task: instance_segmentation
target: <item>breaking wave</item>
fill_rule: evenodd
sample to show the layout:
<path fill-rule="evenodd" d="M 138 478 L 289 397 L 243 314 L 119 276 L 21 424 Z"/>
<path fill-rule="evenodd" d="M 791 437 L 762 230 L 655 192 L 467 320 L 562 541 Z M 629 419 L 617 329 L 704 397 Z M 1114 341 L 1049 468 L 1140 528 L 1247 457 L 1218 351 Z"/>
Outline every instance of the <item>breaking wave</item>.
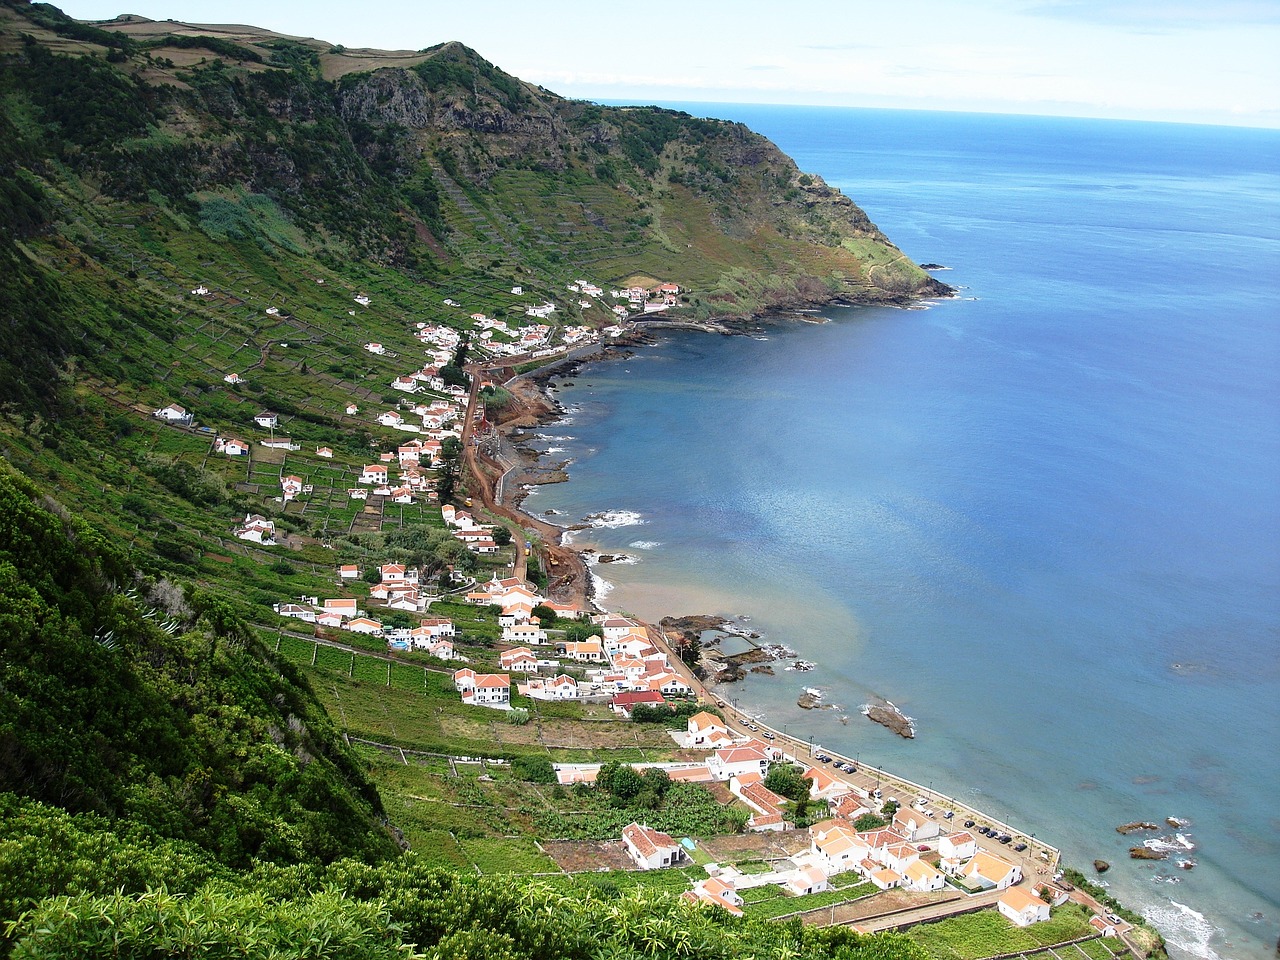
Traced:
<path fill-rule="evenodd" d="M 617 528 L 647 523 L 640 514 L 634 511 L 620 510 L 611 510 L 589 515 L 583 518 L 585 522 L 596 528 Z"/>

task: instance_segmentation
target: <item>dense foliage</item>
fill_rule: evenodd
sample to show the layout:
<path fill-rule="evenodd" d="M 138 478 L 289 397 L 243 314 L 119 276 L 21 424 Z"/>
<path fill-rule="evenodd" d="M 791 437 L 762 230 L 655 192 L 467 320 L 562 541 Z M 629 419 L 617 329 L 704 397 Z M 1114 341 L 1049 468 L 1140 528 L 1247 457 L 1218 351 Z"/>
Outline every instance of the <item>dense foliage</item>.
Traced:
<path fill-rule="evenodd" d="M 124 557 L 101 535 L 42 498 L 36 487 L 5 468 L 0 469 L 0 698 L 0 789 L 79 811 L 126 819 L 166 837 L 192 841 L 226 864 L 245 866 L 257 860 L 293 863 L 332 860 L 345 855 L 383 856 L 395 849 L 376 821 L 382 812 L 377 794 L 337 738 L 331 724 L 293 669 L 275 662 L 219 600 L 169 584 L 138 582 Z"/>

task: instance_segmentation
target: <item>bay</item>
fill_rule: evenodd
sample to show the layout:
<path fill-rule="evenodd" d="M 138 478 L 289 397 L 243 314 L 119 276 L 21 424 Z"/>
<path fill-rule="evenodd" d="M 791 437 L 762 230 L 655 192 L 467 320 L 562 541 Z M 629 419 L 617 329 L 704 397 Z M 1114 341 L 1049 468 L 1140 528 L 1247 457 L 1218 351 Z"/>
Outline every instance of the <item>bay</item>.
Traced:
<path fill-rule="evenodd" d="M 1272 957 L 1280 922 L 1280 332 L 1273 282 L 1280 277 L 1280 134 L 1270 131 L 1022 117 L 676 104 L 689 112 L 744 121 L 853 198 L 914 260 L 942 262 L 961 296 L 923 310 L 829 308 L 826 323 L 772 323 L 760 339 L 671 332 L 627 358 L 584 368 L 556 391 L 570 413 L 546 443 L 572 458 L 569 482 L 536 490 L 528 509 L 558 511 L 566 524 L 602 511 L 621 511 L 617 525 L 575 535 L 640 562 L 595 568 L 606 580 L 602 604 L 653 619 L 683 612 L 749 616 L 752 627 L 816 663 L 814 672 L 754 675 L 724 692 L 793 732 L 970 802 L 1059 846 L 1076 867 L 1107 858 L 1113 891 L 1157 922 L 1176 957 Z M 1196 869 L 1129 861 L 1117 823 L 1187 818 Z M 917 722 L 918 739 L 903 742 L 858 716 L 859 705 L 874 696 L 890 698 Z M 843 710 L 802 711 L 794 701 L 811 684 Z"/>

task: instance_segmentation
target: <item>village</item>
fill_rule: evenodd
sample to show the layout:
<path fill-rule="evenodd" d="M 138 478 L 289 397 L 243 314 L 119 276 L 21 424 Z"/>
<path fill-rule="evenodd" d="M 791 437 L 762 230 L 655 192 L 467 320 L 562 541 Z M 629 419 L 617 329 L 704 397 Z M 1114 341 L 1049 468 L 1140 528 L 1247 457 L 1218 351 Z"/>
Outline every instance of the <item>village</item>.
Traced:
<path fill-rule="evenodd" d="M 322 642 L 346 634 L 383 642 L 389 654 L 423 654 L 446 671 L 461 705 L 511 713 L 513 701 L 604 705 L 622 722 L 636 711 L 700 706 L 672 736 L 672 748 L 682 759 L 635 763 L 636 771 L 658 770 L 673 783 L 701 784 L 746 811 L 745 832 L 778 837 L 785 855 L 772 858 L 765 870 L 744 871 L 731 863 L 707 861 L 693 838 L 672 836 L 637 820 L 624 827 L 616 844 L 632 869 L 642 871 L 701 866 L 706 876 L 691 882 L 683 897 L 742 916 L 744 901 L 774 887 L 801 911 L 821 893 L 854 890 L 853 926 L 868 932 L 992 907 L 1019 928 L 1049 920 L 1051 908 L 1073 899 L 1088 906 L 1092 936 L 1120 936 L 1129 926 L 1056 875 L 1057 850 L 981 822 L 981 814 L 919 790 L 902 802 L 884 790 L 906 793 L 907 782 L 857 768 L 783 734 L 731 713 L 677 660 L 661 631 L 634 619 L 555 602 L 515 573 L 522 550 L 507 525 L 478 518 L 469 499 L 440 501 L 439 471 L 464 438 L 469 391 L 447 370 L 471 349 L 474 372 L 487 365 L 545 361 L 623 333 L 628 317 L 660 312 L 678 304 L 679 286 L 663 283 L 610 290 L 609 325 L 554 325 L 555 303 L 529 303 L 522 326 L 478 312 L 467 314 L 469 334 L 444 324 L 414 323 L 412 334 L 428 362 L 404 366 L 386 385 L 401 398 L 369 409 L 366 399 L 353 397 L 342 413 L 385 431 L 413 435 L 402 442 L 379 442 L 377 455 L 353 468 L 348 500 L 427 507 L 448 535 L 487 568 L 488 579 L 445 573 L 433 579 L 411 563 L 338 563 L 332 568 L 339 595 L 282 598 L 271 606 L 279 618 L 307 625 Z M 251 424 L 267 434 L 251 440 L 216 432 L 210 443 L 215 456 L 252 459 L 266 449 L 279 469 L 279 508 L 312 496 L 316 484 L 288 467 L 288 458 L 301 450 L 278 413 L 260 409 Z M 501 634 L 488 649 L 468 644 L 452 618 L 431 613 L 440 600 L 493 612 Z M 272 518 L 251 512 L 232 530 L 233 537 L 263 549 L 289 543 Z M 796 803 L 765 785 L 772 770 L 790 767 L 808 786 L 806 800 L 826 815 L 796 817 Z M 594 784 L 602 763 L 555 763 L 555 779 L 564 788 Z M 582 280 L 568 285 L 579 312 L 602 307 L 605 289 Z M 156 419 L 192 429 L 192 415 L 175 403 L 153 411 Z M 399 351 L 377 340 L 361 345 L 368 355 L 398 364 Z M 233 370 L 222 378 L 230 385 L 246 384 L 248 373 Z M 333 461 L 336 450 L 319 444 L 313 457 Z M 360 293 L 355 306 L 369 310 L 374 301 Z M 463 312 L 462 303 L 447 297 L 445 306 Z"/>

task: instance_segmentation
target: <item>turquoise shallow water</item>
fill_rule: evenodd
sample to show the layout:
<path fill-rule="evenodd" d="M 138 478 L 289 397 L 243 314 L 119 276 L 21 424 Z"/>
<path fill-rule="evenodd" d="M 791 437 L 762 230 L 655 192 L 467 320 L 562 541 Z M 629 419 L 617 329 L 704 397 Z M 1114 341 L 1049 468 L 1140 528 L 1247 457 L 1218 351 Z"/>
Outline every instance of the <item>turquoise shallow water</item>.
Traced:
<path fill-rule="evenodd" d="M 558 510 L 566 524 L 605 510 L 639 522 L 577 535 L 641 562 L 595 568 L 611 585 L 603 604 L 653 618 L 670 613 L 749 615 L 755 628 L 818 664 L 813 673 L 750 677 L 732 691 L 776 724 L 974 803 L 1059 845 L 1076 866 L 1105 857 L 1115 892 L 1156 918 L 1179 956 L 1272 957 L 1280 922 L 1280 331 L 1274 285 L 1280 274 L 1280 135 L 1273 132 L 1050 119 L 701 105 L 690 112 L 742 119 L 854 198 L 912 258 L 946 264 L 962 296 L 926 310 L 828 309 L 829 324 L 776 323 L 759 340 L 672 332 L 629 358 L 587 367 L 558 390 L 570 416 L 544 443 L 573 458 L 569 483 L 539 489 L 527 503 L 532 511 Z M 1198 866 L 1190 872 L 1128 860 L 1119 822 L 1188 818 Z M 856 715 L 870 696 L 889 697 L 917 721 L 918 739 L 904 742 Z M 802 686 L 818 685 L 851 716 L 799 710 L 794 701 Z"/>

